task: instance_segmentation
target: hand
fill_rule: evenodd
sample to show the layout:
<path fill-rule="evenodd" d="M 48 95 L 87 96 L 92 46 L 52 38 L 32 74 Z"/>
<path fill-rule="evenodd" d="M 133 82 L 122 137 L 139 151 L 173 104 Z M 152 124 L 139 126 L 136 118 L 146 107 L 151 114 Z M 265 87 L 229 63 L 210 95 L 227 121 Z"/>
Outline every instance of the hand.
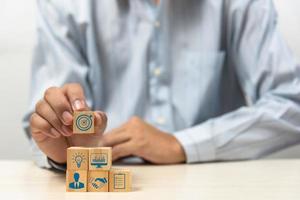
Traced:
<path fill-rule="evenodd" d="M 168 164 L 186 162 L 185 154 L 180 144 L 175 137 L 167 133 L 165 133 L 148 124 L 138 117 L 134 117 L 120 127 L 113 130 L 106 134 L 104 134 L 101 140 L 101 145 L 106 146 L 112 146 L 112 151 L 113 161 L 123 157 L 132 156 L 137 156 L 142 158 L 150 162 L 158 164 Z"/>
<path fill-rule="evenodd" d="M 107 119 L 106 115 L 103 112 L 99 111 L 94 112 L 95 122 L 95 134 L 83 135 L 74 135 L 72 131 L 73 113 L 75 111 L 80 111 L 89 110 L 86 103 L 84 93 L 82 87 L 78 84 L 67 84 L 60 88 L 56 87 L 52 87 L 46 90 L 43 98 L 36 105 L 36 109 L 30 119 L 30 125 L 32 137 L 43 152 L 51 159 L 59 163 L 66 163 L 66 149 L 70 146 L 99 146 L 99 140 L 106 127 Z"/>

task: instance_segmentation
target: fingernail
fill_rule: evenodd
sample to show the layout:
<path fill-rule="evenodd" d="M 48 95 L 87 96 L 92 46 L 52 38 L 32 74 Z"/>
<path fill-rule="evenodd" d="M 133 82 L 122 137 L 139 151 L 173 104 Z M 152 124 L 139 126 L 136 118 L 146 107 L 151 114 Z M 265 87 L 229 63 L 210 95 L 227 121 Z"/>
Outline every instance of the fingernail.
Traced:
<path fill-rule="evenodd" d="M 60 137 L 60 133 L 55 129 L 53 128 L 52 127 L 50 131 L 55 137 L 56 138 Z"/>
<path fill-rule="evenodd" d="M 62 128 L 63 132 L 68 136 L 71 136 L 73 133 L 71 129 L 66 126 L 63 125 Z"/>
<path fill-rule="evenodd" d="M 79 100 L 75 100 L 73 103 L 73 109 L 76 110 L 80 110 L 84 108 L 85 106 L 83 102 L 84 101 Z"/>
<path fill-rule="evenodd" d="M 66 125 L 70 125 L 72 123 L 73 117 L 70 112 L 66 111 L 64 112 L 63 112 L 62 116 L 63 120 Z"/>

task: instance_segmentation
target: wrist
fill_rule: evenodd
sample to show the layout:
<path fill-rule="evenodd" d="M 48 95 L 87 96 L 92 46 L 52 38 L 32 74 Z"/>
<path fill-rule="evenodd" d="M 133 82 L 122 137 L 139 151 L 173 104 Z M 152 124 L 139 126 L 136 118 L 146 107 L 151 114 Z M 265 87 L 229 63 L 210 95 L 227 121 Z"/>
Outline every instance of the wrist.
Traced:
<path fill-rule="evenodd" d="M 174 141 L 173 144 L 173 151 L 176 153 L 173 155 L 176 155 L 176 159 L 177 163 L 181 163 L 186 162 L 186 155 L 184 150 L 181 144 L 177 139 L 176 137 L 172 136 Z"/>

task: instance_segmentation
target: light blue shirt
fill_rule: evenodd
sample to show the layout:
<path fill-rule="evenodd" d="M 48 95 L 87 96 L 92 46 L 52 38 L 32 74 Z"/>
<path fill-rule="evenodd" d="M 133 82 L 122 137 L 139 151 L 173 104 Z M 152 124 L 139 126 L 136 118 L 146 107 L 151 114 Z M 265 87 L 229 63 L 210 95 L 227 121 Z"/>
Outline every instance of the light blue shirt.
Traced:
<path fill-rule="evenodd" d="M 182 145 L 186 154 L 188 163 L 222 160 L 252 159 L 260 157 L 300 142 L 300 69 L 277 29 L 277 16 L 271 0 L 163 0 L 158 7 L 149 0 L 38 0 L 38 19 L 37 43 L 32 68 L 31 93 L 29 111 L 25 118 L 25 128 L 29 134 L 28 124 L 29 114 L 33 112 L 36 102 L 42 97 L 45 90 L 51 86 L 61 86 L 66 83 L 77 82 L 83 86 L 91 108 L 105 111 L 109 117 L 108 129 L 119 126 L 134 115 L 139 116 L 152 125 L 175 136 Z"/>

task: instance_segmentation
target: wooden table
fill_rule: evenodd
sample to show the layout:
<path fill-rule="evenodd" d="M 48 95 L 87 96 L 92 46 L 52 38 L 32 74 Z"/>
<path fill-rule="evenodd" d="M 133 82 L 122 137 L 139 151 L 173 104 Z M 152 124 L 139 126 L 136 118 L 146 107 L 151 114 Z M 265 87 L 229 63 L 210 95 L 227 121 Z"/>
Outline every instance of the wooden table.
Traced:
<path fill-rule="evenodd" d="M 222 163 L 159 166 L 147 165 L 125 166 L 133 170 L 133 191 L 129 193 L 69 193 L 65 192 L 65 175 L 38 168 L 30 161 L 0 161 L 0 199 L 7 199 L 11 200 L 22 199 L 32 199 L 46 200 L 51 199 L 55 200 L 70 199 L 106 200 L 123 199 L 121 200 L 131 199 L 144 200 L 151 199 L 156 200 L 163 199 L 208 200 L 212 199 L 229 200 L 240 200 L 249 199 L 253 200 L 262 199 L 282 200 L 295 199 L 300 200 L 300 160 L 261 160 L 259 161 L 253 161 Z"/>

